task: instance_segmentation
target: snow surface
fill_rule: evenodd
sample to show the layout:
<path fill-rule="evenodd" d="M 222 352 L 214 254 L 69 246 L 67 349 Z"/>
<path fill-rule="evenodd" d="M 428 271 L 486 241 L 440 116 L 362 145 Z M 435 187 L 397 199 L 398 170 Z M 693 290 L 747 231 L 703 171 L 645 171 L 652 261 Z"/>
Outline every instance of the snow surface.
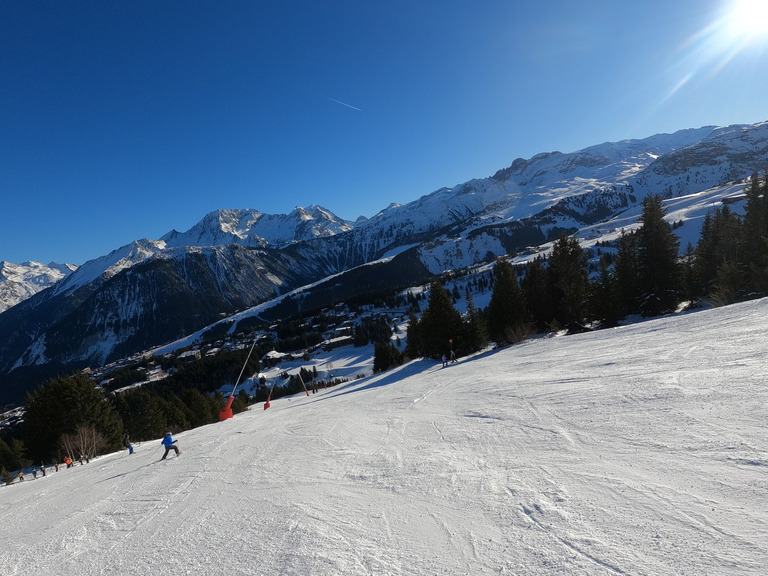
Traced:
<path fill-rule="evenodd" d="M 160 440 L 142 443 L 130 457 L 127 450 L 40 478 L 0 488 L 0 563 L 4 574 L 234 575 L 571 574 L 764 574 L 768 548 L 768 460 L 765 410 L 768 399 L 765 325 L 768 299 L 580 335 L 537 339 L 503 350 L 484 353 L 443 369 L 426 360 L 310 395 L 275 400 L 266 412 L 260 405 L 229 420 L 178 434 L 182 457 L 160 462 Z"/>

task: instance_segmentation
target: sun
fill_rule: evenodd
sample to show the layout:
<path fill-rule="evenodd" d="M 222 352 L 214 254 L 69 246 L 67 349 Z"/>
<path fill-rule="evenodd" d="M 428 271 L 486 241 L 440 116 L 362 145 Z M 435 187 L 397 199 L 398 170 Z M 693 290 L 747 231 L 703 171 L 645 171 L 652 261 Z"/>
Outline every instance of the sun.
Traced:
<path fill-rule="evenodd" d="M 727 14 L 725 18 L 729 34 L 735 38 L 743 41 L 750 40 L 755 40 L 768 41 L 768 0 L 731 0 L 727 10 Z"/>

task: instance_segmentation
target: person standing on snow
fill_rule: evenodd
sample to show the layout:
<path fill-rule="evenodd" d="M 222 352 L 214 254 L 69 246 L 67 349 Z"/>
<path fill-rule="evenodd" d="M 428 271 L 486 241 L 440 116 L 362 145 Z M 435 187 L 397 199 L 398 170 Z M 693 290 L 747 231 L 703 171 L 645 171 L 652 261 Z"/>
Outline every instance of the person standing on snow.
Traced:
<path fill-rule="evenodd" d="M 161 460 L 165 460 L 170 450 L 174 450 L 176 452 L 176 456 L 180 456 L 180 451 L 176 445 L 177 440 L 173 440 L 170 430 L 163 439 L 161 443 L 165 448 L 165 452 L 161 459 Z"/>

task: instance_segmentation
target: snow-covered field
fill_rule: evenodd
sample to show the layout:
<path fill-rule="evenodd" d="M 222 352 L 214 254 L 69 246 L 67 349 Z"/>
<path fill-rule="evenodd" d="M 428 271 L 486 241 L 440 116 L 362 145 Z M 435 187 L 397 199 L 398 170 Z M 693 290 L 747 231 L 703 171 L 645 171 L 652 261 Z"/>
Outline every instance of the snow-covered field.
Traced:
<path fill-rule="evenodd" d="M 467 359 L 443 369 L 425 360 L 312 395 L 276 400 L 266 412 L 259 406 L 228 421 L 178 434 L 182 457 L 161 462 L 159 441 L 141 444 L 133 456 L 123 452 L 0 489 L 0 564 L 3 574 L 153 575 L 206 574 L 310 575 L 625 574 L 765 574 L 768 555 L 768 359 L 765 330 L 768 299 L 582 335 L 537 340 Z"/>

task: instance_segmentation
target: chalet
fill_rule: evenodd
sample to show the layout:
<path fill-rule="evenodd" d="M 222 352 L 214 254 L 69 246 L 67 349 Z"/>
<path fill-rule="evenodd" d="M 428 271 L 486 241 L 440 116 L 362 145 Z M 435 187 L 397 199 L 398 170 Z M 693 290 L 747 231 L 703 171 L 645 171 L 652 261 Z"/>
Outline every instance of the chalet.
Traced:
<path fill-rule="evenodd" d="M 189 362 L 193 362 L 201 359 L 201 354 L 199 350 L 188 350 L 179 355 L 178 358 L 179 360 Z"/>

